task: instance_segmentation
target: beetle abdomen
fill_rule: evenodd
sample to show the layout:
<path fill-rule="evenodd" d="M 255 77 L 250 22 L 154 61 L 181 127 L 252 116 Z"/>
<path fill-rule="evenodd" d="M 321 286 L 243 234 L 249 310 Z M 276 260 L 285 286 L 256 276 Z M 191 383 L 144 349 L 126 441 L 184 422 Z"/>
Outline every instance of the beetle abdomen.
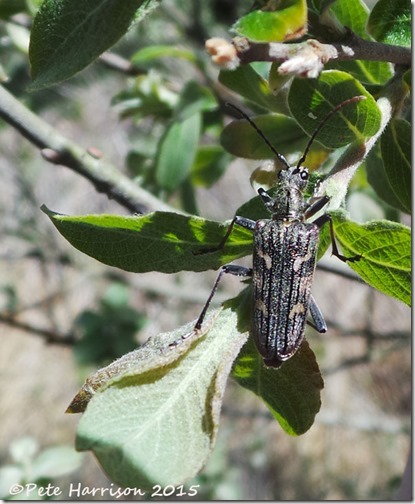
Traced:
<path fill-rule="evenodd" d="M 253 265 L 254 313 L 253 331 L 256 344 L 267 365 L 277 366 L 289 358 L 297 351 L 304 337 L 304 328 L 309 307 L 311 285 L 315 267 L 319 233 L 319 229 L 315 224 L 295 221 L 267 220 L 258 221 L 255 228 Z"/>

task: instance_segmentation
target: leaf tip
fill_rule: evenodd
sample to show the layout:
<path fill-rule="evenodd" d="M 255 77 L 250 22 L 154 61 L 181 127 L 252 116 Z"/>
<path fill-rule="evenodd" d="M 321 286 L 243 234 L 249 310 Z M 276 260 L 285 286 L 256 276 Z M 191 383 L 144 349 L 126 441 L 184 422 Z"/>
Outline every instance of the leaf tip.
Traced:
<path fill-rule="evenodd" d="M 82 413 L 84 412 L 93 394 L 91 390 L 86 390 L 84 385 L 83 387 L 73 399 L 65 411 L 65 413 L 69 414 Z"/>

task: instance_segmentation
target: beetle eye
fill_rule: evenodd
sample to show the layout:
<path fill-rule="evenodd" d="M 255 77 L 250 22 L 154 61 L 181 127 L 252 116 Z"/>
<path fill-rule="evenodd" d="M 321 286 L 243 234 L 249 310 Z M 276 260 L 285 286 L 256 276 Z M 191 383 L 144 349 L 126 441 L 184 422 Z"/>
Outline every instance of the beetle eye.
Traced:
<path fill-rule="evenodd" d="M 309 175 L 308 170 L 307 168 L 301 167 L 297 167 L 293 172 L 293 174 L 298 174 L 301 179 L 301 180 L 305 181 L 308 180 Z"/>
<path fill-rule="evenodd" d="M 307 180 L 308 178 L 308 171 L 306 170 L 302 170 L 300 174 L 301 179 L 303 180 Z"/>

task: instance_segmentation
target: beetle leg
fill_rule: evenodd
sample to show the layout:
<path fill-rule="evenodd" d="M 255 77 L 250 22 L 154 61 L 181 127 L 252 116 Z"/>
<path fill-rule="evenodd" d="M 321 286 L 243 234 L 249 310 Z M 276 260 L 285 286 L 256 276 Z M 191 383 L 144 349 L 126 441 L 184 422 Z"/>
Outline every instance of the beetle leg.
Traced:
<path fill-rule="evenodd" d="M 363 256 L 361 254 L 350 257 L 343 256 L 339 251 L 336 243 L 333 224 L 331 216 L 328 214 L 324 214 L 317 218 L 313 223 L 317 225 L 320 229 L 326 222 L 329 222 L 331 239 L 332 247 L 332 254 L 344 262 L 348 261 L 353 262 L 360 260 Z"/>
<path fill-rule="evenodd" d="M 325 333 L 327 330 L 327 325 L 324 319 L 323 315 L 316 302 L 313 296 L 310 294 L 310 302 L 309 309 L 313 322 L 307 320 L 308 324 L 320 333 Z"/>
<path fill-rule="evenodd" d="M 325 206 L 329 202 L 330 198 L 330 197 L 326 195 L 319 198 L 313 203 L 310 205 L 304 214 L 304 218 L 307 219 L 313 216 L 314 215 Z"/>
<path fill-rule="evenodd" d="M 235 216 L 231 222 L 224 237 L 218 245 L 214 247 L 204 247 L 200 249 L 192 252 L 195 255 L 200 255 L 215 252 L 223 249 L 232 231 L 235 224 L 237 224 L 242 227 L 251 231 L 254 231 L 256 221 L 239 216 Z"/>
<path fill-rule="evenodd" d="M 194 328 L 196 330 L 200 329 L 204 320 L 207 311 L 211 301 L 218 287 L 221 278 L 224 273 L 228 273 L 236 276 L 247 277 L 252 276 L 252 268 L 247 268 L 243 266 L 229 264 L 222 267 L 214 284 L 211 292 L 208 298 L 202 311 L 199 316 Z"/>

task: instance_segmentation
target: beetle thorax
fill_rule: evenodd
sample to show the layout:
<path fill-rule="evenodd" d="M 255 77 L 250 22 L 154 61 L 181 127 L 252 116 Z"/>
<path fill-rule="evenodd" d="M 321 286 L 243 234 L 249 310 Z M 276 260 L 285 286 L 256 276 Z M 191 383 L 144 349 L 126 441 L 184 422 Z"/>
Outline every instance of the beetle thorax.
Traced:
<path fill-rule="evenodd" d="M 293 167 L 283 170 L 279 173 L 278 182 L 275 195 L 272 200 L 266 205 L 271 213 L 274 220 L 303 220 L 305 211 L 308 206 L 304 199 L 303 192 L 308 184 L 308 172 L 307 168 L 301 167 Z"/>

